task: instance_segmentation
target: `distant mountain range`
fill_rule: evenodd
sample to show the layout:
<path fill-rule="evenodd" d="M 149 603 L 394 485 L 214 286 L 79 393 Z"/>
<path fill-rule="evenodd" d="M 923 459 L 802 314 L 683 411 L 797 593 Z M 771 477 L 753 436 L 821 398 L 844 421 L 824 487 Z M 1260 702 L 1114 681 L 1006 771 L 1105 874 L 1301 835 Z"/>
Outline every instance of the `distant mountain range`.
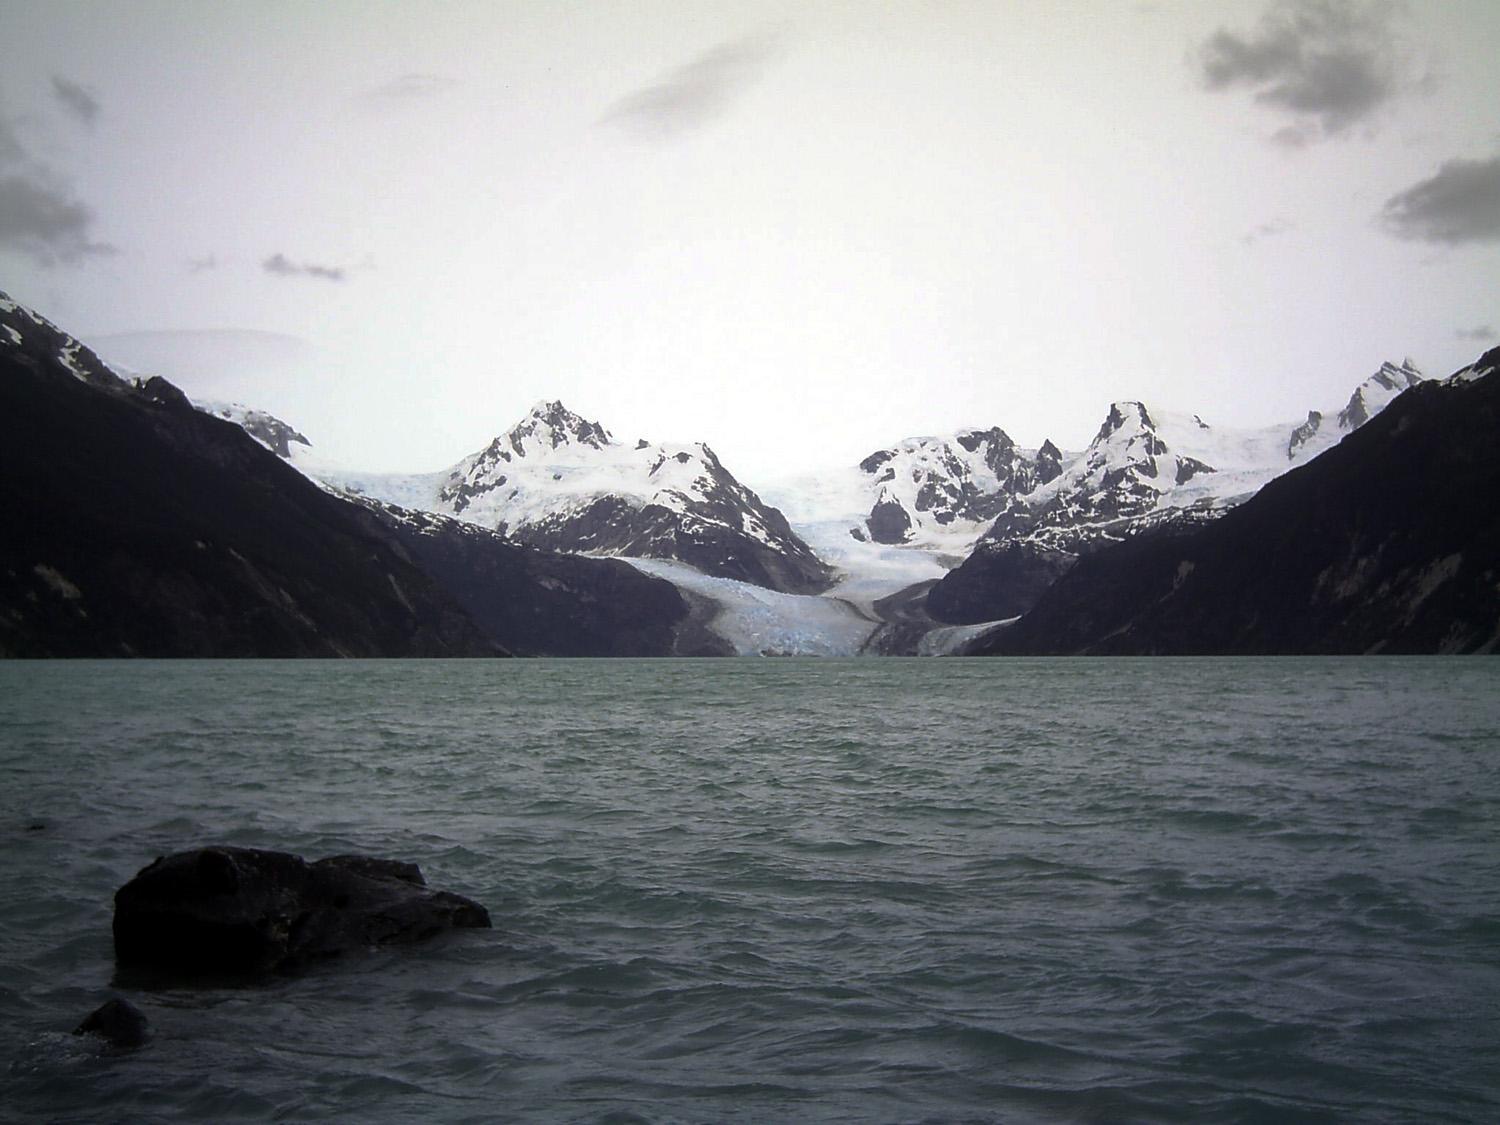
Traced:
<path fill-rule="evenodd" d="M 1081 557 L 1015 624 L 988 631 L 967 648 L 973 654 L 1366 653 L 1496 652 L 1500 647 L 1500 399 L 1499 347 L 1444 382 L 1408 387 L 1380 413 L 1340 417 L 1353 432 L 1320 455 L 1276 479 L 1219 520 L 1204 524 L 1169 523 Z M 1381 391 L 1402 380 L 1401 372 L 1382 372 Z"/>
<path fill-rule="evenodd" d="M 1167 642 L 1142 626 L 1091 640 L 1087 621 L 1107 619 L 1086 580 L 1134 588 L 1106 559 L 1154 558 L 1155 546 L 1242 526 L 1251 498 L 1282 497 L 1281 520 L 1300 529 L 1310 559 L 1338 535 L 1340 511 L 1364 512 L 1352 495 L 1304 520 L 1305 493 L 1267 487 L 1278 479 L 1318 480 L 1360 449 L 1359 473 L 1412 475 L 1393 447 L 1350 443 L 1395 401 L 1440 402 L 1458 383 L 1431 384 L 1411 363 L 1387 364 L 1357 387 L 1343 407 L 1261 430 L 1226 429 L 1133 401 L 1114 402 L 1086 450 L 1022 449 L 999 427 L 901 441 L 843 470 L 747 488 L 704 446 L 625 442 L 558 402 L 542 402 L 483 449 L 432 474 L 368 474 L 325 463 L 296 427 L 252 407 L 187 400 L 161 378 L 122 379 L 89 350 L 30 311 L 0 296 L 0 389 L 5 395 L 0 518 L 23 530 L 0 551 L 0 653 L 417 654 L 496 652 L 615 655 L 882 652 L 1140 650 L 1263 649 L 1213 633 L 1211 604 Z M 1484 628 L 1467 624 L 1442 640 L 1392 620 L 1390 637 L 1419 648 L 1485 647 Z M 1453 425 L 1454 456 L 1477 463 L 1475 427 Z M 1376 624 L 1361 632 L 1328 632 L 1328 646 L 1378 645 Z M 1462 510 L 1429 536 L 1450 545 L 1463 538 Z M 1316 649 L 1318 632 L 1269 631 L 1284 644 Z M 1431 406 L 1404 425 L 1429 430 L 1444 411 Z M 1452 613 L 1484 612 L 1479 595 L 1453 604 Z M 1460 383 L 1480 386 L 1490 352 Z M 1378 623 L 1384 602 L 1375 594 L 1366 618 Z M 1483 541 L 1463 557 L 1487 558 Z M 1022 616 L 1001 631 L 989 623 Z"/>
<path fill-rule="evenodd" d="M 1331 418 L 1313 410 L 1304 421 L 1244 431 L 1211 426 L 1198 416 L 1158 411 L 1136 401 L 1115 402 L 1090 445 L 1053 479 L 1011 503 L 988 528 L 962 566 L 943 579 L 929 596 L 928 609 L 937 619 L 958 623 L 994 620 L 1022 613 L 1079 556 L 1167 524 L 1195 524 L 1218 518 L 1282 474 L 1312 460 L 1374 417 L 1402 392 L 1425 379 L 1409 360 L 1399 366 L 1387 363 L 1356 388 L 1344 408 Z"/>

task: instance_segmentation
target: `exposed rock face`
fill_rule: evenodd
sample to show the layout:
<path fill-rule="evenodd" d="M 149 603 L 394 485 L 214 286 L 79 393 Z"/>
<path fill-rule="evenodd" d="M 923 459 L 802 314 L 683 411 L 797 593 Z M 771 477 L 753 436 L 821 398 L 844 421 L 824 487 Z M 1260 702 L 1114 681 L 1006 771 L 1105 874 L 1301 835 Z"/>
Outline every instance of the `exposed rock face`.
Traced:
<path fill-rule="evenodd" d="M 1062 455 L 1059 449 L 1049 440 L 1045 440 L 1038 451 L 1035 461 L 1038 483 L 1043 485 L 1048 484 L 1062 473 Z"/>
<path fill-rule="evenodd" d="M 1012 507 L 1017 497 L 1033 490 L 1054 467 L 1061 454 L 1049 442 L 1034 456 L 1020 450 L 1002 429 L 995 427 L 984 430 L 969 430 L 946 437 L 909 438 L 893 447 L 875 451 L 858 465 L 875 497 L 863 524 L 851 528 L 852 535 L 887 544 L 908 543 L 950 533 L 976 535 L 984 523 Z"/>
<path fill-rule="evenodd" d="M 514 541 L 549 550 L 624 555 L 680 560 L 712 575 L 740 580 L 785 592 L 810 593 L 827 588 L 833 574 L 789 526 L 784 516 L 735 479 L 706 445 L 675 446 L 616 442 L 603 427 L 570 411 L 558 402 L 539 403 L 523 421 L 448 472 L 439 488 L 432 509 L 496 530 Z"/>
<path fill-rule="evenodd" d="M 490 926 L 485 908 L 462 895 L 428 889 L 416 865 L 361 856 L 337 856 L 311 863 L 289 853 L 217 846 L 176 854 L 148 865 L 116 893 L 113 928 L 116 957 L 120 966 L 153 968 L 182 974 L 251 975 L 291 970 L 367 946 L 417 942 L 454 928 Z"/>
<path fill-rule="evenodd" d="M 971 561 L 946 576 L 927 593 L 926 610 L 936 621 L 971 623 L 999 620 L 1017 616 L 1029 610 L 1046 589 L 1074 564 L 1077 555 L 1028 542 L 1011 541 L 971 556 Z"/>
<path fill-rule="evenodd" d="M 1500 648 L 1500 446 L 1500 374 L 1500 348 L 1448 381 L 1415 385 L 1360 429 L 1312 461 L 1270 482 L 1251 499 L 1203 527 L 1175 524 L 1081 558 L 1016 625 L 988 636 L 971 651 L 983 653 L 1278 653 L 1493 652 Z"/>
<path fill-rule="evenodd" d="M 0 527 L 0 656 L 491 656 L 499 651 L 458 606 L 393 546 L 384 530 L 366 512 L 325 492 L 230 423 L 194 410 L 177 388 L 158 378 L 137 387 L 113 374 L 92 352 L 39 317 L 0 294 Z"/>
<path fill-rule="evenodd" d="M 885 544 L 897 544 L 906 542 L 910 537 L 912 525 L 911 519 L 905 507 L 886 492 L 882 492 L 872 509 L 866 523 L 869 539 L 874 542 Z"/>
<path fill-rule="evenodd" d="M 150 1037 L 149 1024 L 143 1013 L 127 1001 L 114 997 L 102 1005 L 89 1015 L 73 1031 L 73 1035 L 89 1035 L 95 1037 L 108 1046 L 117 1050 L 133 1050 L 146 1044 Z"/>

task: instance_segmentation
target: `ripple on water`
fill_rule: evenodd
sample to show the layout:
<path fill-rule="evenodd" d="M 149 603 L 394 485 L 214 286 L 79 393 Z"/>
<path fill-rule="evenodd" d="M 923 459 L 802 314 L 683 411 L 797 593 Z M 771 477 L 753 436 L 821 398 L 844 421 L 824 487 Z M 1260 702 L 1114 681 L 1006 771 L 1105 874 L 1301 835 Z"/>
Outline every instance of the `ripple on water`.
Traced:
<path fill-rule="evenodd" d="M 1497 836 L 1500 675 L 1482 662 L 1171 661 L 487 662 L 0 665 L 0 823 L 9 862 L 0 882 L 0 1034 L 8 1109 L 27 1119 L 567 1120 L 1474 1121 L 1500 1118 L 1492 1045 L 1500 1039 L 1500 840 Z M 112 890 L 157 854 L 212 841 L 320 854 L 359 850 L 417 860 L 432 882 L 484 900 L 497 929 L 455 934 L 423 949 L 366 953 L 258 988 L 173 989 L 114 977 L 107 931 Z M 132 1058 L 107 1057 L 66 1032 L 113 990 L 148 1010 L 157 1038 Z"/>

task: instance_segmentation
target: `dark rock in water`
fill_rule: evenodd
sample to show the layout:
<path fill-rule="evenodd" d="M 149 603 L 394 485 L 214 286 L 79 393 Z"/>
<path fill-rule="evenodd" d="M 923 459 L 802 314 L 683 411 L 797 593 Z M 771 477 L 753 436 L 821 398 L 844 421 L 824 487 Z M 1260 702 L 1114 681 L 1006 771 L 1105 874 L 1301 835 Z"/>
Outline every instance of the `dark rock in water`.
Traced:
<path fill-rule="evenodd" d="M 121 1049 L 133 1049 L 144 1045 L 149 1038 L 149 1024 L 143 1013 L 127 1001 L 116 998 L 106 1002 L 89 1015 L 73 1030 L 73 1035 L 94 1035 L 110 1046 Z"/>
<path fill-rule="evenodd" d="M 214 846 L 156 859 L 116 893 L 113 929 L 116 957 L 121 966 L 142 966 L 199 974 L 254 974 L 292 970 L 363 946 L 417 942 L 454 927 L 490 927 L 489 914 L 477 902 L 453 893 L 428 889 L 417 865 L 362 856 L 337 856 L 310 863 L 292 854 L 255 849 Z"/>

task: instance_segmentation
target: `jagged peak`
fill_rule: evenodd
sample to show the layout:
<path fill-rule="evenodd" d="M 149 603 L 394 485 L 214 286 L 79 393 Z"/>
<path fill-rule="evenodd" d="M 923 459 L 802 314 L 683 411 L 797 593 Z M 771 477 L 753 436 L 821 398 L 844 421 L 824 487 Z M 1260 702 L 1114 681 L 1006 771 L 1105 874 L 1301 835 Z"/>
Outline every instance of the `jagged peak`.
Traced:
<path fill-rule="evenodd" d="M 1096 442 L 1103 441 L 1127 428 L 1134 430 L 1155 430 L 1155 423 L 1143 402 L 1136 400 L 1118 400 L 1111 404 L 1108 415 L 1095 440 Z"/>
<path fill-rule="evenodd" d="M 1344 409 L 1338 414 L 1338 425 L 1345 430 L 1356 429 L 1381 410 L 1397 394 L 1425 380 L 1425 376 L 1409 357 L 1399 366 L 1388 361 L 1356 387 Z"/>
<path fill-rule="evenodd" d="M 1383 362 L 1381 366 L 1365 383 L 1376 383 L 1389 389 L 1405 389 L 1424 380 L 1425 376 L 1413 360 L 1406 356 L 1400 366 L 1390 361 Z"/>
<path fill-rule="evenodd" d="M 545 455 L 558 448 L 581 446 L 600 450 L 613 443 L 612 435 L 599 424 L 571 411 L 559 400 L 541 400 L 534 404 L 526 416 L 506 433 L 505 439 L 517 456 Z"/>

